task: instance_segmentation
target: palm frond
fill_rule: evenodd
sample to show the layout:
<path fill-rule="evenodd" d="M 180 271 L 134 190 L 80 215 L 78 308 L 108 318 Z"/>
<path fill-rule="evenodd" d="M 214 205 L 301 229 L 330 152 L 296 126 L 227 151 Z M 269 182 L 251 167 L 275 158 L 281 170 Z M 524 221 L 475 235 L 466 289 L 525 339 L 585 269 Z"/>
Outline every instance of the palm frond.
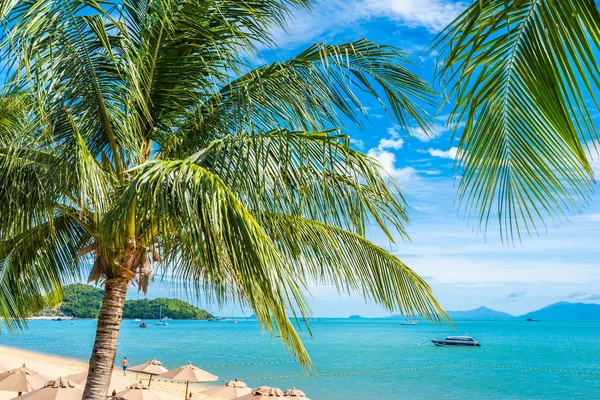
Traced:
<path fill-rule="evenodd" d="M 444 56 L 441 74 L 447 83 L 450 96 L 457 101 L 448 122 L 455 126 L 465 124 L 460 141 L 457 164 L 462 176 L 459 188 L 460 206 L 483 227 L 487 227 L 491 214 L 497 214 L 503 239 L 513 240 L 524 232 L 530 233 L 537 229 L 537 224 L 547 218 L 557 219 L 576 212 L 590 194 L 593 176 L 588 157 L 588 142 L 599 139 L 593 118 L 598 109 L 594 93 L 599 87 L 596 56 L 600 46 L 600 17 L 595 1 L 566 1 L 530 0 L 522 1 L 482 0 L 475 2 L 447 28 L 436 43 Z"/>
<path fill-rule="evenodd" d="M 114 243 L 117 248 L 125 246 L 122 240 L 127 213 L 135 203 L 137 231 L 140 239 L 146 237 L 145 245 L 156 243 L 165 265 L 169 265 L 169 273 L 197 283 L 194 287 L 206 289 L 208 295 L 215 294 L 211 288 L 226 288 L 227 295 L 245 302 L 253 308 L 262 327 L 273 332 L 273 323 L 285 345 L 294 351 L 303 365 L 310 365 L 310 359 L 288 317 L 287 309 L 297 310 L 304 316 L 309 312 L 302 291 L 302 278 L 283 257 L 252 215 L 216 175 L 189 161 L 165 161 L 153 160 L 140 167 L 134 180 L 103 220 L 103 243 Z M 216 294 L 218 300 L 223 299 L 222 295 Z"/>
<path fill-rule="evenodd" d="M 203 0 L 182 1 L 165 0 L 161 1 L 126 1 L 120 11 L 119 21 L 115 25 L 127 39 L 124 48 L 127 55 L 127 73 L 129 84 L 137 90 L 132 106 L 148 115 L 139 122 L 142 133 L 151 138 L 156 135 L 155 128 L 159 121 L 160 127 L 169 131 L 173 123 L 188 113 L 190 107 L 197 104 L 213 92 L 215 86 L 228 79 L 229 74 L 240 74 L 240 68 L 245 62 L 241 56 L 255 53 L 257 44 L 272 44 L 271 33 L 272 27 L 283 27 L 293 8 L 309 9 L 312 0 L 278 1 L 250 0 L 209 1 Z"/>
<path fill-rule="evenodd" d="M 406 234 L 403 224 L 407 222 L 405 203 L 397 186 L 384 180 L 384 173 L 373 159 L 350 148 L 348 137 L 337 132 L 292 132 L 284 129 L 255 134 L 242 134 L 213 141 L 204 149 L 192 156 L 190 160 L 218 175 L 223 181 L 251 211 L 271 211 L 304 217 L 347 229 L 363 236 L 370 221 L 374 221 L 386 234 L 390 240 L 394 241 L 393 234 L 387 229 L 390 225 L 406 239 Z"/>
<path fill-rule="evenodd" d="M 306 278 L 316 283 L 333 285 L 339 292 L 351 295 L 358 293 L 363 297 L 382 305 L 391 312 L 398 312 L 404 315 L 420 315 L 429 320 L 439 321 L 450 320 L 435 299 L 428 284 L 395 256 L 362 237 L 341 229 L 315 221 L 299 217 L 274 213 L 266 213 L 259 218 L 262 225 L 288 260 L 301 269 Z"/>
<path fill-rule="evenodd" d="M 343 117 L 360 126 L 362 117 L 368 116 L 366 110 L 357 95 L 359 91 L 373 96 L 390 115 L 394 117 L 404 130 L 411 131 L 412 123 L 428 131 L 430 127 L 429 118 L 421 106 L 433 102 L 434 96 L 429 84 L 407 68 L 408 60 L 403 53 L 392 47 L 379 45 L 364 39 L 356 42 L 339 45 L 316 44 L 290 60 L 268 64 L 239 77 L 223 87 L 199 106 L 194 115 L 170 142 L 162 143 L 165 152 L 187 156 L 223 132 L 256 131 L 267 131 L 278 125 L 293 130 L 321 130 L 341 126 Z"/>
<path fill-rule="evenodd" d="M 51 220 L 40 224 L 20 234 L 10 237 L 4 236 L 0 242 L 0 314 L 9 329 L 21 327 L 26 317 L 31 315 L 47 304 L 48 297 L 60 293 L 62 285 L 75 282 L 81 277 L 82 268 L 76 255 L 79 249 L 89 243 L 90 237 L 86 230 L 74 219 L 67 214 L 58 214 Z"/>

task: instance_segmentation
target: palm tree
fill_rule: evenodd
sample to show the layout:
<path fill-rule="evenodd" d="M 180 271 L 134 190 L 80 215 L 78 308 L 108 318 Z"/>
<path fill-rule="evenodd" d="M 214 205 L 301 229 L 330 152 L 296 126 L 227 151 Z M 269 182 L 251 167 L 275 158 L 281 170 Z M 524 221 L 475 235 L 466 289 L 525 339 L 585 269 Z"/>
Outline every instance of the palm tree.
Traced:
<path fill-rule="evenodd" d="M 358 90 L 374 96 L 404 130 L 415 124 L 427 129 L 430 122 L 420 106 L 434 99 L 428 84 L 407 69 L 405 56 L 400 51 L 365 40 L 339 45 L 315 44 L 291 59 L 254 68 L 249 61 L 259 46 L 272 45 L 271 28 L 284 25 L 292 9 L 309 9 L 310 0 L 131 0 L 114 3 L 74 0 L 1 1 L 3 56 L 8 77 L 0 103 L 0 314 L 12 328 L 22 327 L 24 317 L 43 304 L 65 284 L 86 278 L 105 287 L 90 364 L 84 399 L 104 399 L 112 370 L 126 292 L 132 284 L 145 293 L 155 273 L 169 278 L 194 295 L 201 295 L 220 304 L 230 301 L 252 307 L 263 329 L 278 333 L 304 366 L 312 365 L 289 316 L 303 317 L 311 313 L 305 299 L 308 283 L 327 282 L 345 293 L 355 293 L 404 314 L 419 314 L 432 319 L 446 318 L 427 284 L 395 256 L 365 239 L 368 226 L 377 226 L 391 239 L 405 237 L 406 207 L 397 187 L 386 178 L 376 161 L 350 148 L 348 138 L 338 127 L 350 122 L 360 126 L 365 110 L 356 94 Z"/>
<path fill-rule="evenodd" d="M 594 0 L 479 0 L 473 2 L 439 37 L 435 44 L 443 53 L 441 76 L 454 103 L 448 123 L 454 127 L 465 126 L 460 140 L 456 166 L 461 170 L 462 178 L 459 187 L 459 197 L 464 211 L 486 228 L 491 215 L 497 214 L 503 240 L 520 240 L 522 233 L 535 233 L 550 221 L 556 224 L 581 209 L 591 194 L 594 177 L 590 162 L 594 153 L 598 151 L 598 132 L 594 120 L 598 112 L 597 91 L 600 85 L 597 55 L 600 48 L 600 13 Z"/>

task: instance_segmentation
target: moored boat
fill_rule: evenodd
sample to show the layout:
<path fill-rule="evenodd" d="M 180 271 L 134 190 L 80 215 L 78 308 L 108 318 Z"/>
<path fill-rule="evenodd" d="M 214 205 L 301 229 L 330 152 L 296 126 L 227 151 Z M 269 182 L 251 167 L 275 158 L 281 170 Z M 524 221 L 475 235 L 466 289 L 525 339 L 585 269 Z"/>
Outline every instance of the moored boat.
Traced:
<path fill-rule="evenodd" d="M 449 336 L 444 339 L 435 339 L 431 341 L 437 346 L 446 347 L 454 346 L 457 347 L 479 347 L 481 346 L 476 340 L 469 336 Z"/>

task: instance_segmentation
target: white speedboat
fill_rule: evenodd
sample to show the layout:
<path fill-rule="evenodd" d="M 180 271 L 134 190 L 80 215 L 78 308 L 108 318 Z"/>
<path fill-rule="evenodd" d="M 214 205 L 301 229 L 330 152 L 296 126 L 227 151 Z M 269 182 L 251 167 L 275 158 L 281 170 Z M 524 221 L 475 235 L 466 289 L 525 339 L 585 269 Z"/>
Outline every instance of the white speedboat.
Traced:
<path fill-rule="evenodd" d="M 435 346 L 446 347 L 454 346 L 455 347 L 479 347 L 481 346 L 476 340 L 469 336 L 449 336 L 444 339 L 435 339 L 431 341 Z"/>

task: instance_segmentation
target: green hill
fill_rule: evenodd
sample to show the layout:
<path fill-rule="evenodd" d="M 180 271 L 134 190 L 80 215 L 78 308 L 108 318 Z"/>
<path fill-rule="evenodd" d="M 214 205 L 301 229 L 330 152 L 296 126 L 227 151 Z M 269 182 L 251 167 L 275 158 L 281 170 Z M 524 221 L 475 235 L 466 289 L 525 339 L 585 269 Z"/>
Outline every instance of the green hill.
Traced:
<path fill-rule="evenodd" d="M 162 316 L 174 319 L 205 319 L 213 317 L 211 314 L 192 305 L 182 300 L 165 298 L 160 298 L 156 299 L 128 300 L 125 303 L 123 318 L 158 319 L 162 302 Z M 66 316 L 71 316 L 77 318 L 96 318 L 100 308 L 103 296 L 103 290 L 88 285 L 80 284 L 74 284 L 63 287 L 63 300 L 59 307 L 59 312 Z"/>

